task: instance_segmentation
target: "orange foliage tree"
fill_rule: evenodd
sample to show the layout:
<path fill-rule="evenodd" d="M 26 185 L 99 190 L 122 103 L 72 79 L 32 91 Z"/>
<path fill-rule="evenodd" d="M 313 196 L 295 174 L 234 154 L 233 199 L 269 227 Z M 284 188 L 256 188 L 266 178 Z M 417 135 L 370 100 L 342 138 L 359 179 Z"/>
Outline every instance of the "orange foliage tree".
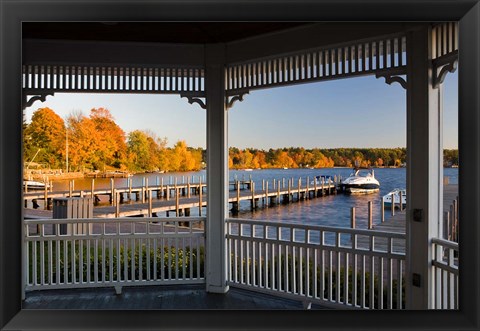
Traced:
<path fill-rule="evenodd" d="M 33 113 L 31 123 L 25 127 L 24 138 L 24 160 L 29 163 L 38 151 L 34 161 L 40 163 L 45 163 L 51 167 L 58 168 L 65 164 L 64 153 L 66 145 L 65 121 L 50 108 L 40 108 Z"/>

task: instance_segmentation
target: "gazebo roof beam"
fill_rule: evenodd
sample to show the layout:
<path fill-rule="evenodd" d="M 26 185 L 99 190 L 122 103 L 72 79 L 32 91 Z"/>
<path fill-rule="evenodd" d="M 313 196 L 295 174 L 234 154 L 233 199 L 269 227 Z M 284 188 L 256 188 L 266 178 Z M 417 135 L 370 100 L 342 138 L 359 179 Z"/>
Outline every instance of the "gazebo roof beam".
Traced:
<path fill-rule="evenodd" d="M 98 66 L 130 66 L 147 67 L 160 64 L 164 67 L 170 67 L 201 68 L 204 64 L 204 49 L 203 45 L 195 44 L 176 44 L 141 42 L 84 41 L 61 40 L 23 39 L 23 63 L 31 65 L 39 64 L 46 65 L 75 65 Z"/>
<path fill-rule="evenodd" d="M 233 42 L 227 43 L 227 63 L 231 64 L 248 62 L 253 60 L 269 58 L 296 53 L 303 50 L 308 50 L 347 44 L 354 44 L 364 40 L 405 33 L 407 30 L 416 28 L 419 23 L 314 23 L 314 24 L 303 26 L 269 34 Z"/>

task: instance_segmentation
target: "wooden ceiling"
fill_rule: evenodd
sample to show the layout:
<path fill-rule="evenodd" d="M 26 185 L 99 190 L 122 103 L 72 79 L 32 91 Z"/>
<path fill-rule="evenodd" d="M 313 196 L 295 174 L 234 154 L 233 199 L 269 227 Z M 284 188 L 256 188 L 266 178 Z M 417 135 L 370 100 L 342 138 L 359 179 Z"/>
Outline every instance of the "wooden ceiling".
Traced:
<path fill-rule="evenodd" d="M 310 23 L 302 22 L 24 22 L 22 26 L 22 38 L 35 39 L 64 40 L 120 41 L 200 44 L 211 43 L 224 43 L 296 27 Z"/>

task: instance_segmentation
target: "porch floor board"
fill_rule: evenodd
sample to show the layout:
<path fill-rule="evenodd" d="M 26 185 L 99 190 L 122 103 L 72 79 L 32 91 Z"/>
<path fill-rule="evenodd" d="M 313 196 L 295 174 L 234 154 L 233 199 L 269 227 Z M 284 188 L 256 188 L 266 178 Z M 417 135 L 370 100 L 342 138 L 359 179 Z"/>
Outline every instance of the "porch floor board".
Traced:
<path fill-rule="evenodd" d="M 206 293 L 204 285 L 173 285 L 171 286 L 137 286 L 122 289 L 122 294 L 117 295 L 113 288 L 75 289 L 47 290 L 27 292 L 26 299 L 23 303 L 23 309 L 77 309 L 96 310 L 100 309 L 129 310 L 146 310 L 150 309 L 179 310 L 225 309 L 236 310 L 257 310 L 261 309 L 268 310 L 304 310 L 302 302 L 231 287 L 227 294 Z M 312 305 L 311 309 L 326 309 L 317 305 Z"/>

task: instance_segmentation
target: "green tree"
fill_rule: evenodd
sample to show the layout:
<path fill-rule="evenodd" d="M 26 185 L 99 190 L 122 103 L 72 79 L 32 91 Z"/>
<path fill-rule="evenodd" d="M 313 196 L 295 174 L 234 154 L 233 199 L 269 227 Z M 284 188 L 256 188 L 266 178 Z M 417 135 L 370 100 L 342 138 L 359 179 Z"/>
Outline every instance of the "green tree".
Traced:
<path fill-rule="evenodd" d="M 139 130 L 131 131 L 128 136 L 127 147 L 128 152 L 129 168 L 136 171 L 147 170 L 149 165 L 150 152 L 151 148 L 148 135 L 144 132 Z"/>

